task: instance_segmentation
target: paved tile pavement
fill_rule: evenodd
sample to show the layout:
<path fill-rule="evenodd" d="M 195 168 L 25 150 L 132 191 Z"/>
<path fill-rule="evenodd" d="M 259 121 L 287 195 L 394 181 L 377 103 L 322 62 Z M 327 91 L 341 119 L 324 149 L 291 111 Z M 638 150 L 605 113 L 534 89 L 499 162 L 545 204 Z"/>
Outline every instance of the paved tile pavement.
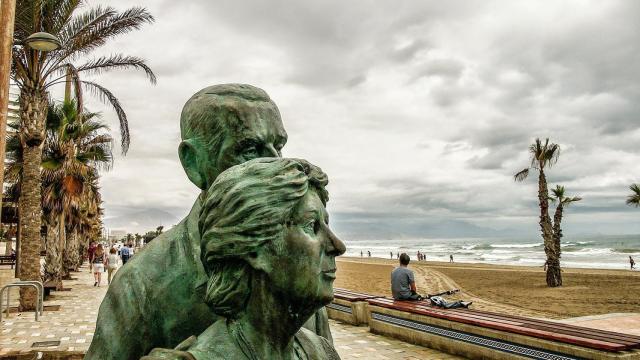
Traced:
<path fill-rule="evenodd" d="M 8 319 L 3 316 L 0 332 L 0 358 L 9 355 L 31 353 L 39 351 L 65 352 L 78 356 L 87 350 L 93 336 L 99 305 L 107 290 L 105 276 L 102 287 L 94 287 L 92 276 L 86 266 L 81 271 L 72 275 L 76 280 L 64 281 L 64 286 L 72 289 L 71 291 L 53 292 L 51 297 L 45 301 L 45 306 L 60 305 L 59 311 L 46 311 L 39 321 L 35 322 L 33 312 L 13 313 Z M 343 360 L 360 359 L 427 359 L 434 360 L 443 359 L 451 360 L 460 358 L 422 347 L 369 333 L 367 327 L 356 327 L 340 323 L 332 320 L 330 324 L 336 348 Z M 12 278 L 8 269 L 0 269 L 0 285 L 10 282 Z M 33 342 L 52 341 L 60 340 L 60 344 L 56 346 L 33 348 Z M 17 304 L 17 290 L 13 290 L 12 303 Z"/>

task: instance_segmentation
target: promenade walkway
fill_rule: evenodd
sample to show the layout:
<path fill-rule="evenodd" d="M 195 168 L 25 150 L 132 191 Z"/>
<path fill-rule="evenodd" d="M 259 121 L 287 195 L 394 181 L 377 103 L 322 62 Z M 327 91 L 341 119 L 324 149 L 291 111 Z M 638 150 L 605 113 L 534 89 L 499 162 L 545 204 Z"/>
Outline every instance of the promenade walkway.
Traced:
<path fill-rule="evenodd" d="M 38 322 L 34 321 L 34 312 L 12 313 L 8 319 L 3 316 L 0 332 L 0 359 L 7 359 L 15 355 L 35 354 L 39 351 L 50 353 L 69 354 L 69 359 L 81 359 L 88 348 L 93 336 L 99 305 L 107 290 L 106 276 L 102 287 L 93 287 L 93 278 L 85 265 L 80 272 L 71 274 L 76 280 L 65 281 L 64 285 L 72 291 L 53 292 L 51 297 L 45 301 L 45 312 Z M 352 359 L 410 359 L 451 360 L 462 358 L 441 353 L 437 351 L 369 333 L 367 327 L 356 327 L 331 321 L 331 327 L 335 345 L 343 360 Z M 13 271 L 2 268 L 0 272 L 0 286 L 13 280 Z M 18 290 L 13 290 L 12 305 L 17 305 Z M 55 311 L 47 310 L 58 307 Z"/>

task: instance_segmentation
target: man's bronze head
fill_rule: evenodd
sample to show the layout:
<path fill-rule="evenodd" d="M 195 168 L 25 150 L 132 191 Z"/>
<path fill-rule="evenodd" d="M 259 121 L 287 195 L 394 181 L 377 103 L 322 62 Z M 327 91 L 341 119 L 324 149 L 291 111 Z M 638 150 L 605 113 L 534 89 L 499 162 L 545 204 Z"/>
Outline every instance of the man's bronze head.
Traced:
<path fill-rule="evenodd" d="M 280 157 L 282 148 L 288 139 L 283 126 L 278 108 L 265 91 L 250 85 L 242 84 L 223 84 L 208 87 L 199 91 L 188 100 L 182 111 L 180 123 L 182 141 L 179 147 L 179 155 L 182 165 L 190 180 L 202 190 L 206 190 L 221 172 L 232 166 L 240 164 L 252 159 L 262 157 Z"/>

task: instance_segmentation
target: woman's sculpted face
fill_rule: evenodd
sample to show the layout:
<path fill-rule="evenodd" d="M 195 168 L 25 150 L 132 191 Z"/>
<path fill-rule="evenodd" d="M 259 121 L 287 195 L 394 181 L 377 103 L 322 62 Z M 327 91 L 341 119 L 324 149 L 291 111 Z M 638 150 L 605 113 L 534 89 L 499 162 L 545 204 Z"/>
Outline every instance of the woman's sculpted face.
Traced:
<path fill-rule="evenodd" d="M 336 268 L 335 257 L 345 252 L 345 247 L 341 240 L 336 237 L 328 227 L 329 219 L 325 207 L 318 194 L 314 189 L 310 190 L 302 197 L 294 209 L 288 222 L 281 240 L 274 242 L 269 251 L 272 263 L 277 265 L 271 269 L 269 276 L 277 290 L 298 301 L 314 302 L 325 305 L 333 299 L 333 282 L 335 278 Z"/>
<path fill-rule="evenodd" d="M 305 316 L 330 302 L 333 296 L 332 285 L 336 272 L 335 257 L 344 253 L 346 247 L 328 228 L 328 217 L 325 207 L 328 196 L 325 186 L 328 182 L 327 175 L 319 168 L 301 159 L 259 158 L 233 167 L 222 173 L 208 191 L 203 206 L 199 224 L 202 235 L 201 257 L 210 278 L 207 287 L 207 302 L 217 314 L 229 318 L 237 318 L 244 311 L 251 294 L 255 291 L 256 279 L 261 279 L 271 295 L 291 305 L 290 311 Z"/>

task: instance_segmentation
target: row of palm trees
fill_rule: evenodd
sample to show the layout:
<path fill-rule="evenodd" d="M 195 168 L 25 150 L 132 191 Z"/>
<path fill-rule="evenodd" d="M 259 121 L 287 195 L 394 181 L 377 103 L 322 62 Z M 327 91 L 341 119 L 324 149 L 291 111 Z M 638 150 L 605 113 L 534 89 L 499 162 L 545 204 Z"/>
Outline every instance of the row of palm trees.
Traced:
<path fill-rule="evenodd" d="M 516 181 L 522 181 L 527 178 L 531 169 L 538 171 L 538 199 L 540 210 L 539 223 L 543 240 L 545 253 L 547 258 L 545 264 L 547 286 L 552 287 L 562 286 L 562 274 L 560 265 L 562 229 L 561 224 L 565 207 L 583 199 L 579 197 L 571 197 L 565 196 L 565 190 L 564 186 L 557 185 L 552 191 L 551 197 L 549 193 L 545 170 L 552 167 L 558 160 L 560 153 L 560 148 L 558 144 L 550 143 L 548 138 L 543 142 L 538 138 L 529 147 L 530 165 L 513 176 Z M 637 183 L 630 186 L 632 193 L 625 202 L 632 206 L 640 207 L 640 187 Z M 549 212 L 549 201 L 556 202 L 556 207 L 552 222 Z"/>
<path fill-rule="evenodd" d="M 88 55 L 114 38 L 138 29 L 155 20 L 145 8 L 135 7 L 119 12 L 110 7 L 98 6 L 84 10 L 85 0 L 17 0 L 16 5 L 12 70 L 12 79 L 20 90 L 20 120 L 15 138 L 11 139 L 13 146 L 18 148 L 19 165 L 19 222 L 20 246 L 19 250 L 20 280 L 40 280 L 40 264 L 41 232 L 43 220 L 47 226 L 47 249 L 52 249 L 47 256 L 46 277 L 57 279 L 64 277 L 65 260 L 73 268 L 77 261 L 76 249 L 85 245 L 88 237 L 94 235 L 101 214 L 98 181 L 98 170 L 109 166 L 111 159 L 110 138 L 103 125 L 96 121 L 95 114 L 86 113 L 83 104 L 84 92 L 88 91 L 113 108 L 119 118 L 122 153 L 127 153 L 130 142 L 127 116 L 118 99 L 109 89 L 84 77 L 99 75 L 112 70 L 136 68 L 143 71 L 153 84 L 157 79 L 143 59 L 117 54 L 87 60 Z M 23 44 L 30 34 L 46 31 L 60 39 L 61 46 L 57 51 L 41 52 Z M 49 90 L 57 84 L 66 84 L 69 92 L 73 92 L 75 99 L 51 108 Z M 22 309 L 33 309 L 35 305 L 35 292 L 21 289 L 20 301 Z M 62 239 L 75 239 L 65 245 Z"/>
<path fill-rule="evenodd" d="M 101 227 L 101 200 L 98 185 L 98 169 L 108 169 L 112 161 L 111 149 L 114 139 L 108 134 L 109 129 L 97 119 L 97 114 L 88 112 L 78 113 L 75 101 L 68 101 L 60 104 L 50 104 L 47 113 L 42 160 L 42 217 L 46 230 L 44 282 L 55 282 L 58 287 L 62 287 L 62 279 L 67 276 L 69 270 L 77 270 L 81 263 L 87 239 L 98 237 Z M 23 155 L 18 133 L 14 131 L 7 140 L 7 154 L 6 181 L 12 185 L 7 189 L 12 197 L 20 197 L 22 185 Z M 14 129 L 20 124 L 10 124 Z"/>

